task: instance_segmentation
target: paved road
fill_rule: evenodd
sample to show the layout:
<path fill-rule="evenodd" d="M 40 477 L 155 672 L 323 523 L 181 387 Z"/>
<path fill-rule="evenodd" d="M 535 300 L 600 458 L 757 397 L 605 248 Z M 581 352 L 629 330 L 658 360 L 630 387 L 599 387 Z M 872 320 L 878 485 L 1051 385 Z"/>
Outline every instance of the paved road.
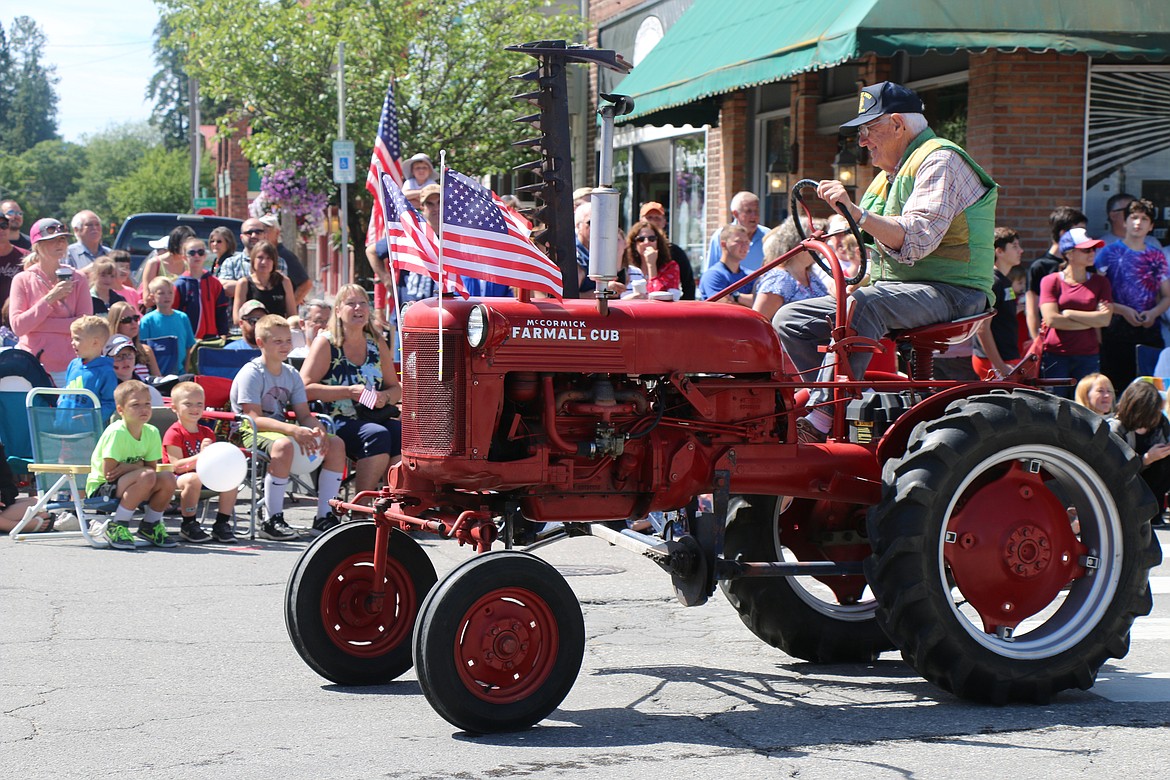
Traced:
<path fill-rule="evenodd" d="M 703 773 L 844 778 L 987 776 L 993 775 L 1151 777 L 1163 775 L 1170 744 L 1170 565 L 1155 571 L 1156 611 L 1136 624 L 1130 655 L 1106 665 L 1094 690 L 1064 694 L 1051 706 L 984 707 L 959 701 L 918 678 L 893 652 L 870 665 L 818 667 L 795 661 L 750 636 L 721 594 L 704 607 L 685 609 L 674 603 L 667 577 L 647 561 L 587 538 L 544 547 L 539 553 L 563 571 L 584 605 L 588 639 L 583 669 L 573 691 L 549 720 L 527 732 L 472 738 L 455 730 L 429 708 L 413 675 L 374 688 L 338 688 L 309 671 L 290 645 L 283 624 L 282 601 L 287 575 L 304 544 L 263 543 L 131 553 L 89 549 L 76 539 L 16 545 L 4 537 L 0 549 L 0 778 L 366 778 L 601 777 L 676 778 Z M 441 574 L 470 553 L 449 542 L 425 542 Z M 303 524 L 309 511 L 296 510 L 289 518 Z"/>

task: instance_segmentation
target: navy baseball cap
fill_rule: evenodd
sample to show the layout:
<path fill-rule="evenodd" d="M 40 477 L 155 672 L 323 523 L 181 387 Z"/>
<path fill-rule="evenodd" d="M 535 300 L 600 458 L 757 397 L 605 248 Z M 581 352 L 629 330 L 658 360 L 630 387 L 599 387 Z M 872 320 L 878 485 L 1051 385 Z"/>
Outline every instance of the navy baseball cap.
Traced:
<path fill-rule="evenodd" d="M 895 113 L 924 113 L 924 105 L 917 93 L 899 84 L 887 81 L 864 87 L 860 90 L 858 114 L 855 118 L 841 125 L 841 131 L 853 130 L 864 124 L 877 119 L 884 115 Z"/>

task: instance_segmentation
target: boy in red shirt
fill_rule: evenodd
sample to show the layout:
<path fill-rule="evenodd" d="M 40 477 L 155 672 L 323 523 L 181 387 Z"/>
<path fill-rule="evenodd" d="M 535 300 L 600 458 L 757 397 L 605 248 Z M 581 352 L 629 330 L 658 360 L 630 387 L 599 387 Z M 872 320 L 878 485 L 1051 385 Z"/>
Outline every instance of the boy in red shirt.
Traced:
<path fill-rule="evenodd" d="M 198 544 L 214 541 L 231 545 L 236 542 L 232 527 L 232 517 L 238 489 L 233 489 L 219 494 L 217 515 L 210 534 L 202 527 L 195 515 L 202 484 L 195 470 L 198 455 L 203 447 L 216 441 L 211 428 L 199 424 L 206 409 L 204 389 L 194 382 L 183 382 L 176 385 L 171 391 L 172 405 L 178 420 L 167 429 L 162 438 L 164 461 L 173 464 L 180 494 L 181 527 L 180 535 L 186 542 Z"/>

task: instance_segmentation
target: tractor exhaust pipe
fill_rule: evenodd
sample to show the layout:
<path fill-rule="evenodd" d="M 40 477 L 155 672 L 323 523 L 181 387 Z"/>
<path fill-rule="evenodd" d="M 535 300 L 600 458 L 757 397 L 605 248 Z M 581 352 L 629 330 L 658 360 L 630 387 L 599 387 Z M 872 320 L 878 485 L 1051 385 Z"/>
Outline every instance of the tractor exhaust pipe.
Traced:
<path fill-rule="evenodd" d="M 598 185 L 591 194 L 592 218 L 590 241 L 590 277 L 596 283 L 598 300 L 603 314 L 607 311 L 607 299 L 612 296 L 607 283 L 617 278 L 620 265 L 617 250 L 619 225 L 620 193 L 612 187 L 613 179 L 613 145 L 615 117 L 630 113 L 634 107 L 633 99 L 623 95 L 603 94 L 599 96 L 610 103 L 597 110 L 602 119 L 599 151 Z"/>

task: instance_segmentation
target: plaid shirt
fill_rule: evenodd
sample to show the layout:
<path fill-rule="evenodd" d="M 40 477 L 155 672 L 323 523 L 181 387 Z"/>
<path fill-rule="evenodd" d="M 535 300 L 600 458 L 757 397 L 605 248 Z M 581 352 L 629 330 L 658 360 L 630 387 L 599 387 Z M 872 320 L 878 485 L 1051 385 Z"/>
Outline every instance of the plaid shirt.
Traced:
<path fill-rule="evenodd" d="M 221 281 L 233 281 L 247 278 L 251 272 L 250 260 L 246 252 L 240 251 L 227 257 L 215 270 L 215 276 Z M 283 258 L 278 258 L 276 270 L 287 276 L 287 265 Z"/>
<path fill-rule="evenodd" d="M 905 203 L 900 216 L 892 217 L 904 228 L 905 236 L 901 249 L 896 250 L 882 244 L 882 251 L 898 262 L 909 265 L 928 255 L 938 247 L 955 217 L 978 201 L 988 191 L 973 168 L 959 154 L 947 149 L 939 149 L 926 156 L 919 168 L 911 194 Z M 892 181 L 896 174 L 884 174 Z"/>

